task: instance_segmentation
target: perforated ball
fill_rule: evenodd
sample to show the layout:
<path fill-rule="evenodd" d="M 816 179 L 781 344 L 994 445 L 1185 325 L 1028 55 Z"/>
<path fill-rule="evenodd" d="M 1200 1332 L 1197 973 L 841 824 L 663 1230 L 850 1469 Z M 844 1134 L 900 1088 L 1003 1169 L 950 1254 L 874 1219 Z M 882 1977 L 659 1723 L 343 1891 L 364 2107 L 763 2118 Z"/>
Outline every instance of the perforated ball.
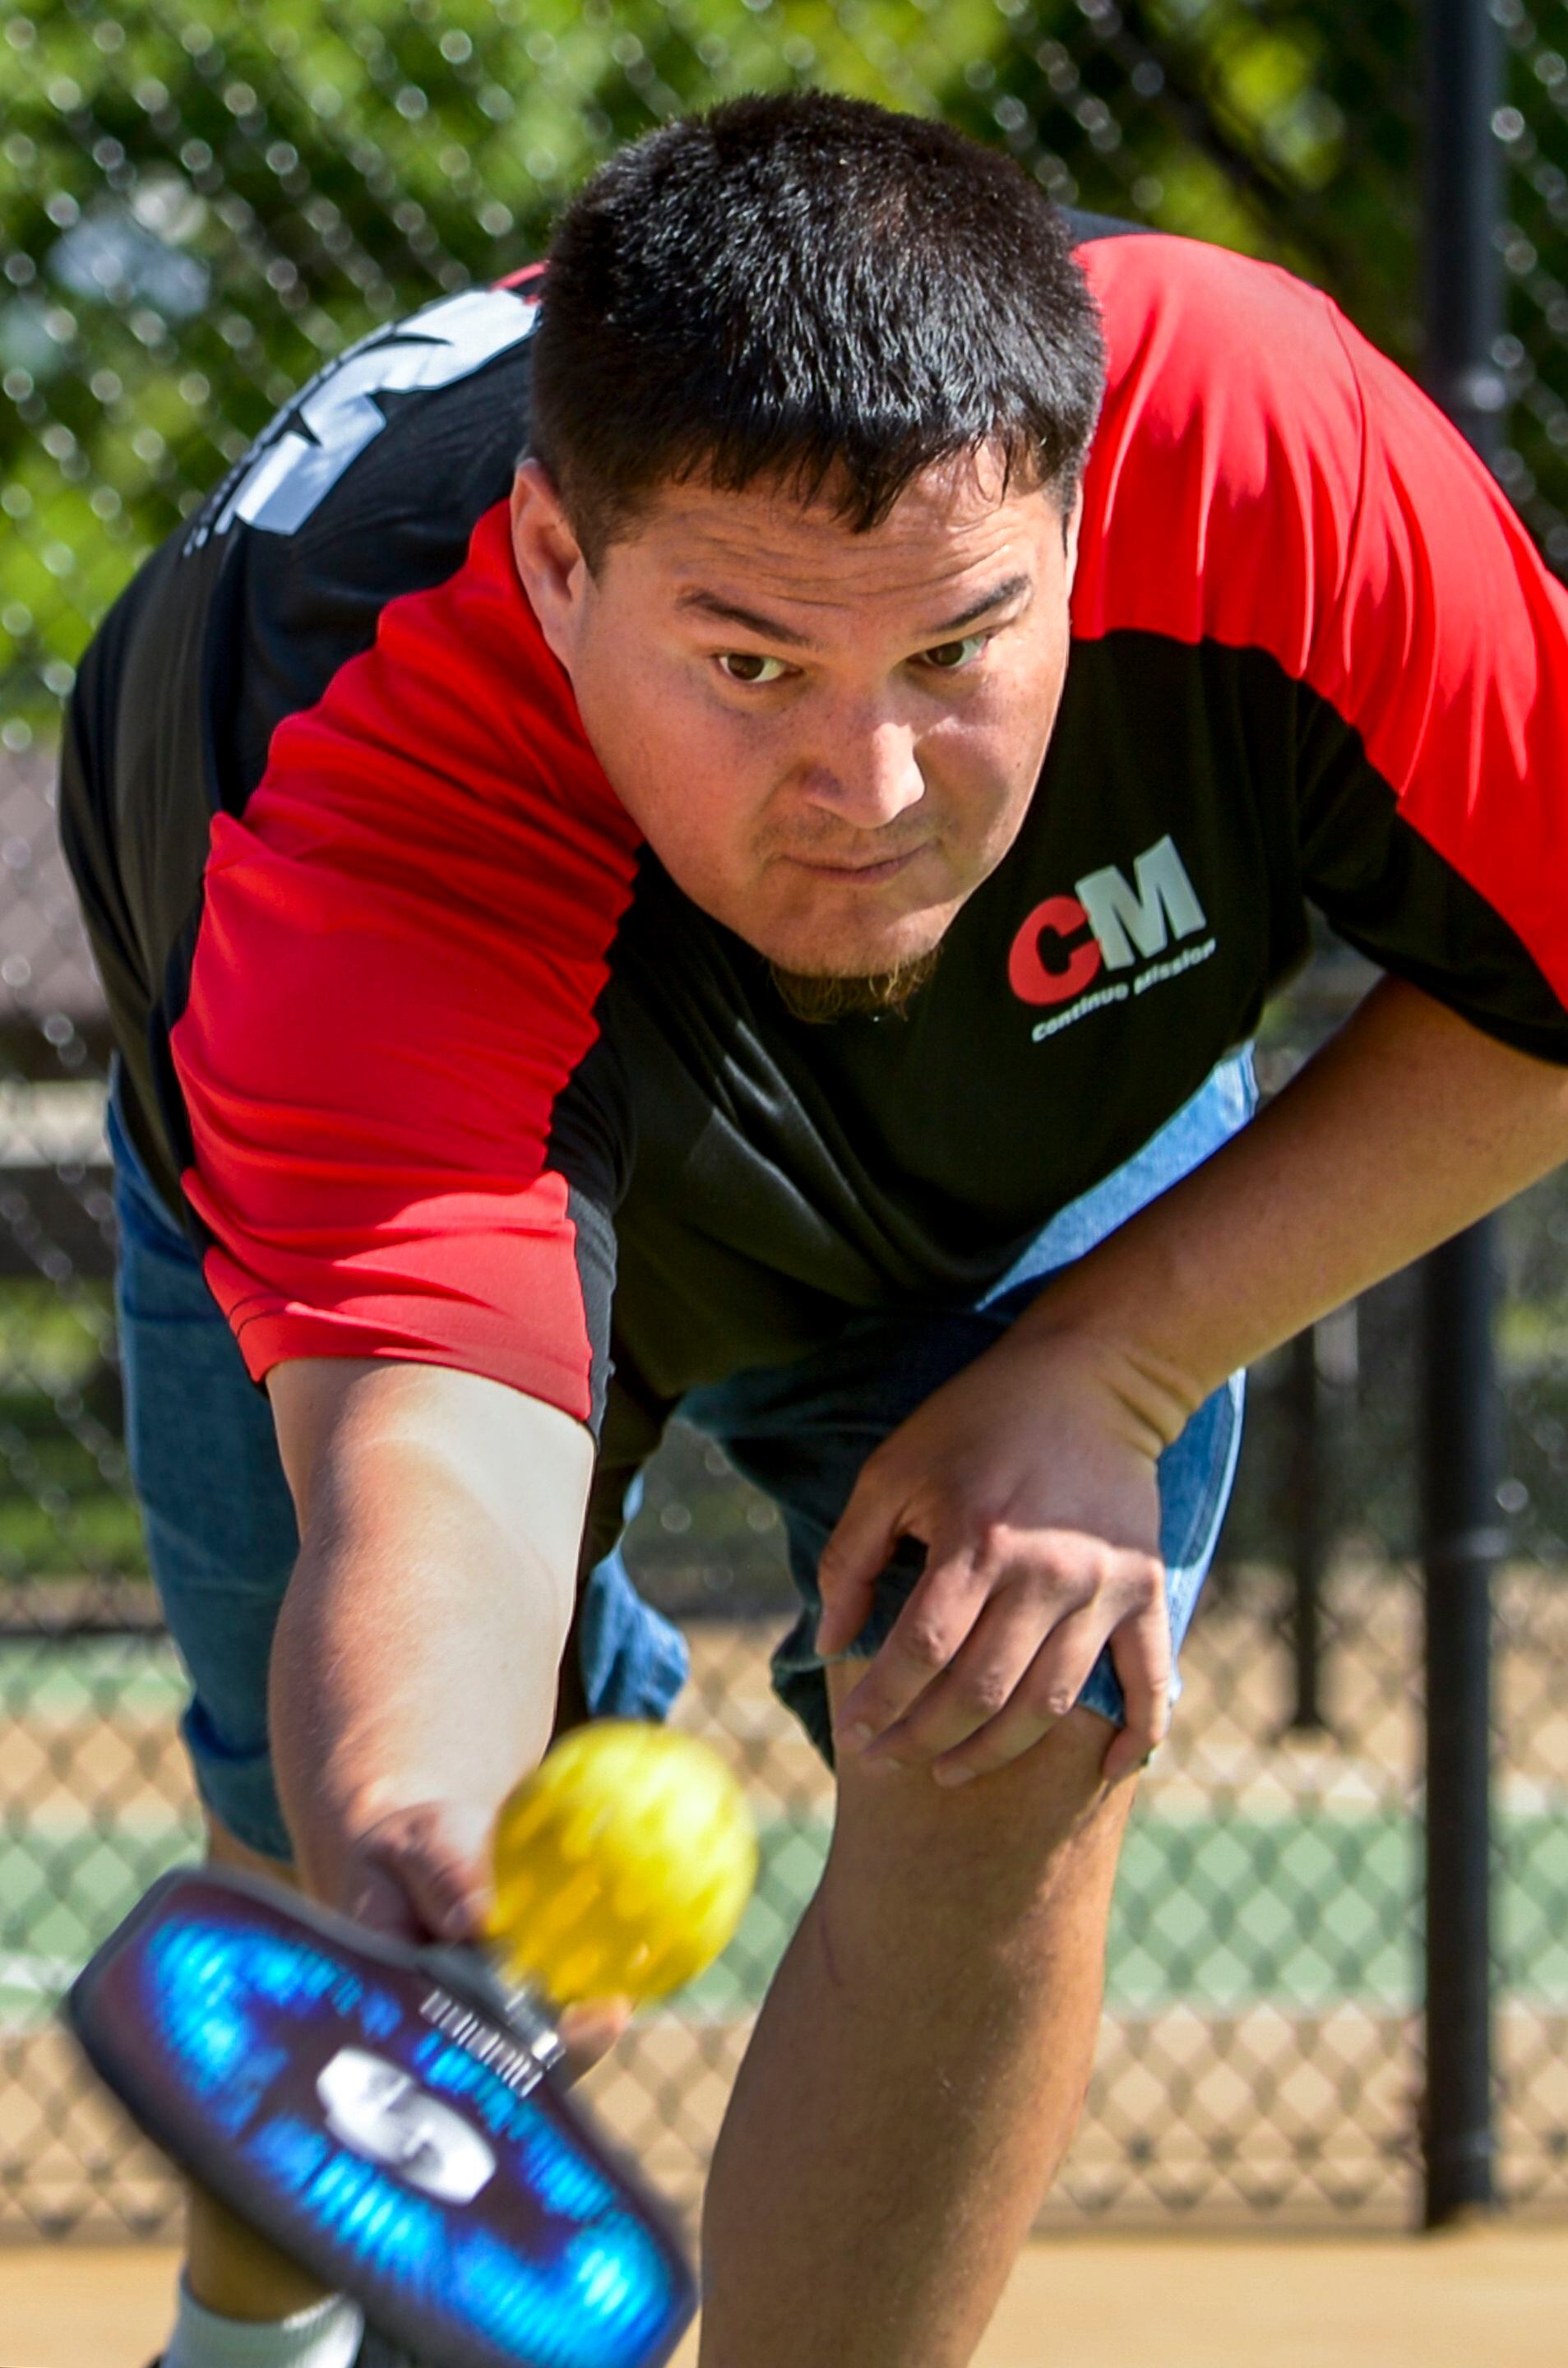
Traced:
<path fill-rule="evenodd" d="M 495 1896 L 488 1933 L 510 1978 L 538 1986 L 558 2003 L 617 1995 L 647 1999 L 676 1988 L 711 1964 L 732 1939 L 756 1881 L 758 1853 L 754 1823 L 741 1786 L 716 1751 L 693 1736 L 647 1723 L 601 1720 L 567 1734 L 507 1798 L 497 1818 L 494 1849 Z"/>

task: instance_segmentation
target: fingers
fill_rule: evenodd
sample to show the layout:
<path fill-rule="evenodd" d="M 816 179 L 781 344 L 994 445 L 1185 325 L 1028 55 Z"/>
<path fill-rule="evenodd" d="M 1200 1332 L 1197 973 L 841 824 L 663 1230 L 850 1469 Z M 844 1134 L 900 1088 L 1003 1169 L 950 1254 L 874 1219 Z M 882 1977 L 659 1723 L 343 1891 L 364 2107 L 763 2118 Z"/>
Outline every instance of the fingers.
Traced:
<path fill-rule="evenodd" d="M 1038 1622 L 1025 1616 L 1027 1606 L 1007 1622 L 997 1605 L 989 1610 L 946 1677 L 865 1756 L 870 1763 L 930 1761 L 934 1780 L 949 1785 L 988 1771 L 1024 1753 L 1072 1708 L 1103 1646 L 1104 1609 L 1092 1604 L 1062 1619 L 1043 1645 L 1037 1645 Z"/>
<path fill-rule="evenodd" d="M 460 1942 L 479 1938 L 489 1902 L 488 1826 L 482 1815 L 467 1816 L 449 1804 L 417 1804 L 387 1813 L 358 1839 L 346 1879 L 346 1911 L 374 1930 L 415 1942 L 432 1939 Z"/>
<path fill-rule="evenodd" d="M 940 1555 L 935 1543 L 926 1567 L 863 1678 L 842 1705 L 835 1730 L 835 1748 L 851 1753 L 869 1748 L 902 1720 L 955 1659 L 984 1606 L 990 1584 L 982 1550 Z"/>
<path fill-rule="evenodd" d="M 1112 1742 L 1101 1765 L 1108 1784 L 1140 1770 L 1169 1730 L 1173 1671 L 1168 1607 L 1162 1588 L 1159 1601 L 1123 1624 L 1109 1639 L 1112 1658 L 1124 1697 L 1126 1723 Z"/>
<path fill-rule="evenodd" d="M 960 1782 L 997 1768 L 1030 1748 L 1073 1706 L 1108 1640 L 1127 1700 L 1127 1726 L 1118 1736 L 1105 1770 L 1108 1782 L 1142 1765 L 1165 1730 L 1171 1685 L 1169 1629 L 1162 1565 L 1146 1554 L 1085 1553 L 1080 1540 L 1067 1556 L 1042 1554 L 1043 1541 L 1016 1542 L 1014 1567 L 1001 1576 L 985 1562 L 958 1556 L 926 1574 L 881 1652 L 841 1707 L 836 1739 L 846 1756 L 860 1751 L 869 1766 L 927 1765 L 937 1782 Z"/>
<path fill-rule="evenodd" d="M 632 2002 L 623 1997 L 577 2002 L 563 2009 L 558 2018 L 558 2030 L 567 2051 L 561 2076 L 568 2084 L 576 2080 L 605 2056 L 626 2029 L 633 2011 Z"/>
<path fill-rule="evenodd" d="M 816 1631 L 815 1648 L 824 1657 L 846 1649 L 859 1633 L 873 1607 L 876 1580 L 892 1555 L 901 1532 L 900 1507 L 881 1478 L 875 1455 L 864 1466 L 818 1563 L 818 1584 L 824 1605 Z"/>

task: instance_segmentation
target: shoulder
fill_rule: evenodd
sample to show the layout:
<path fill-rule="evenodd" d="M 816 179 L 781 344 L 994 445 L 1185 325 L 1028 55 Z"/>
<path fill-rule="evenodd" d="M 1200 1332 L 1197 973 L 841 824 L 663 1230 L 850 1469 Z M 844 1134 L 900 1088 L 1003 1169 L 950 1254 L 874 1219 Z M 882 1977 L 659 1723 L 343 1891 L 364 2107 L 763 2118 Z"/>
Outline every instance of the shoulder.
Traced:
<path fill-rule="evenodd" d="M 1196 642 L 1265 643 L 1294 672 L 1304 668 L 1321 601 L 1342 578 L 1358 504 L 1363 465 L 1365 402 L 1342 316 L 1325 295 L 1279 268 L 1198 241 L 1153 233 L 1084 239 L 1076 251 L 1101 313 L 1108 347 L 1108 390 L 1085 480 L 1083 557 L 1073 612 L 1081 635 L 1138 627 Z"/>
<path fill-rule="evenodd" d="M 274 734 L 267 773 L 244 812 L 245 837 L 334 875 L 466 903 L 472 914 L 493 916 L 508 936 L 519 910 L 570 935 L 574 908 L 595 936 L 628 897 L 640 837 L 606 780 L 585 735 L 568 679 L 544 642 L 513 564 L 506 503 L 499 502 L 480 519 L 462 565 L 440 584 L 391 600 L 380 617 L 371 647 L 340 668 L 315 704 L 289 717 Z"/>
<path fill-rule="evenodd" d="M 476 458 L 511 461 L 523 438 L 529 338 L 537 318 L 537 298 L 530 286 L 466 290 L 369 335 L 326 363 L 280 410 L 199 512 L 187 535 L 187 549 L 247 527 L 299 550 L 450 501 L 471 477 Z"/>
<path fill-rule="evenodd" d="M 1356 435 L 1358 407 L 1342 315 L 1328 295 L 1278 266 L 1195 239 L 1156 233 L 1083 238 L 1074 250 L 1098 306 L 1108 345 L 1107 420 L 1114 423 L 1133 406 L 1147 427 L 1179 432 L 1196 409 L 1220 414 L 1241 456 L 1256 451 L 1259 434 L 1301 417 L 1321 433 Z"/>

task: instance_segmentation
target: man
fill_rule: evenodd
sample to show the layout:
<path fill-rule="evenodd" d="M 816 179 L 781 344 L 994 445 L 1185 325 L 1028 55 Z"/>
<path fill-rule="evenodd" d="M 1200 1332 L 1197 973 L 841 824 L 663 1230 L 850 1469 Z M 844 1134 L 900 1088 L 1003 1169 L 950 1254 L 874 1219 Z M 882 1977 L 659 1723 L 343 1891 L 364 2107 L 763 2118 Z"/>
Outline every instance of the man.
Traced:
<path fill-rule="evenodd" d="M 566 215 L 545 279 L 449 301 L 358 347 L 287 413 L 114 611 L 82 673 L 67 766 L 66 829 L 118 1028 L 130 1417 L 154 1565 L 196 1684 L 187 1731 L 218 1851 L 291 1861 L 315 1895 L 403 1931 L 472 1931 L 498 1800 L 572 1710 L 661 1712 L 680 1673 L 612 1560 L 626 1488 L 676 1406 L 780 1502 L 804 1610 L 773 1662 L 777 1687 L 839 1770 L 831 1860 L 764 2008 L 718 2146 L 706 2203 L 702 2368 L 952 2368 L 970 2360 L 1081 2105 L 1095 2038 L 1108 1901 L 1135 1771 L 1166 1728 L 1173 1667 L 1231 1483 L 1244 1364 L 1537 1177 L 1565 1152 L 1564 606 L 1488 478 L 1416 392 L 1310 289 L 1201 245 L 1062 222 L 1016 168 L 938 128 L 824 97 L 746 101 L 656 132 L 607 166 Z M 358 2324 L 199 2201 L 171 2368 L 342 2368 Z M 1391 974 L 1254 1127 L 1244 1053 L 1266 996 L 1304 952 L 1308 896 Z"/>

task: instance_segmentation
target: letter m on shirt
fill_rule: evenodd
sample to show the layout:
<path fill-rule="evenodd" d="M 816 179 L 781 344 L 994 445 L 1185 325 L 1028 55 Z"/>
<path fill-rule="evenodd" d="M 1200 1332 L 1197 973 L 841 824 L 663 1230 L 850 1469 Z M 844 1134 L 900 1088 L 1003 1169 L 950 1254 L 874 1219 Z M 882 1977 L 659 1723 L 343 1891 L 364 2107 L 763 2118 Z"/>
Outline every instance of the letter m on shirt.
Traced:
<path fill-rule="evenodd" d="M 1167 836 L 1136 858 L 1132 885 L 1119 868 L 1108 865 L 1076 881 L 1074 892 L 1085 910 L 1094 934 L 1101 946 L 1108 969 L 1130 967 L 1137 955 L 1149 958 L 1161 952 L 1171 939 L 1179 939 L 1207 927 L 1206 916 L 1171 837 Z"/>

